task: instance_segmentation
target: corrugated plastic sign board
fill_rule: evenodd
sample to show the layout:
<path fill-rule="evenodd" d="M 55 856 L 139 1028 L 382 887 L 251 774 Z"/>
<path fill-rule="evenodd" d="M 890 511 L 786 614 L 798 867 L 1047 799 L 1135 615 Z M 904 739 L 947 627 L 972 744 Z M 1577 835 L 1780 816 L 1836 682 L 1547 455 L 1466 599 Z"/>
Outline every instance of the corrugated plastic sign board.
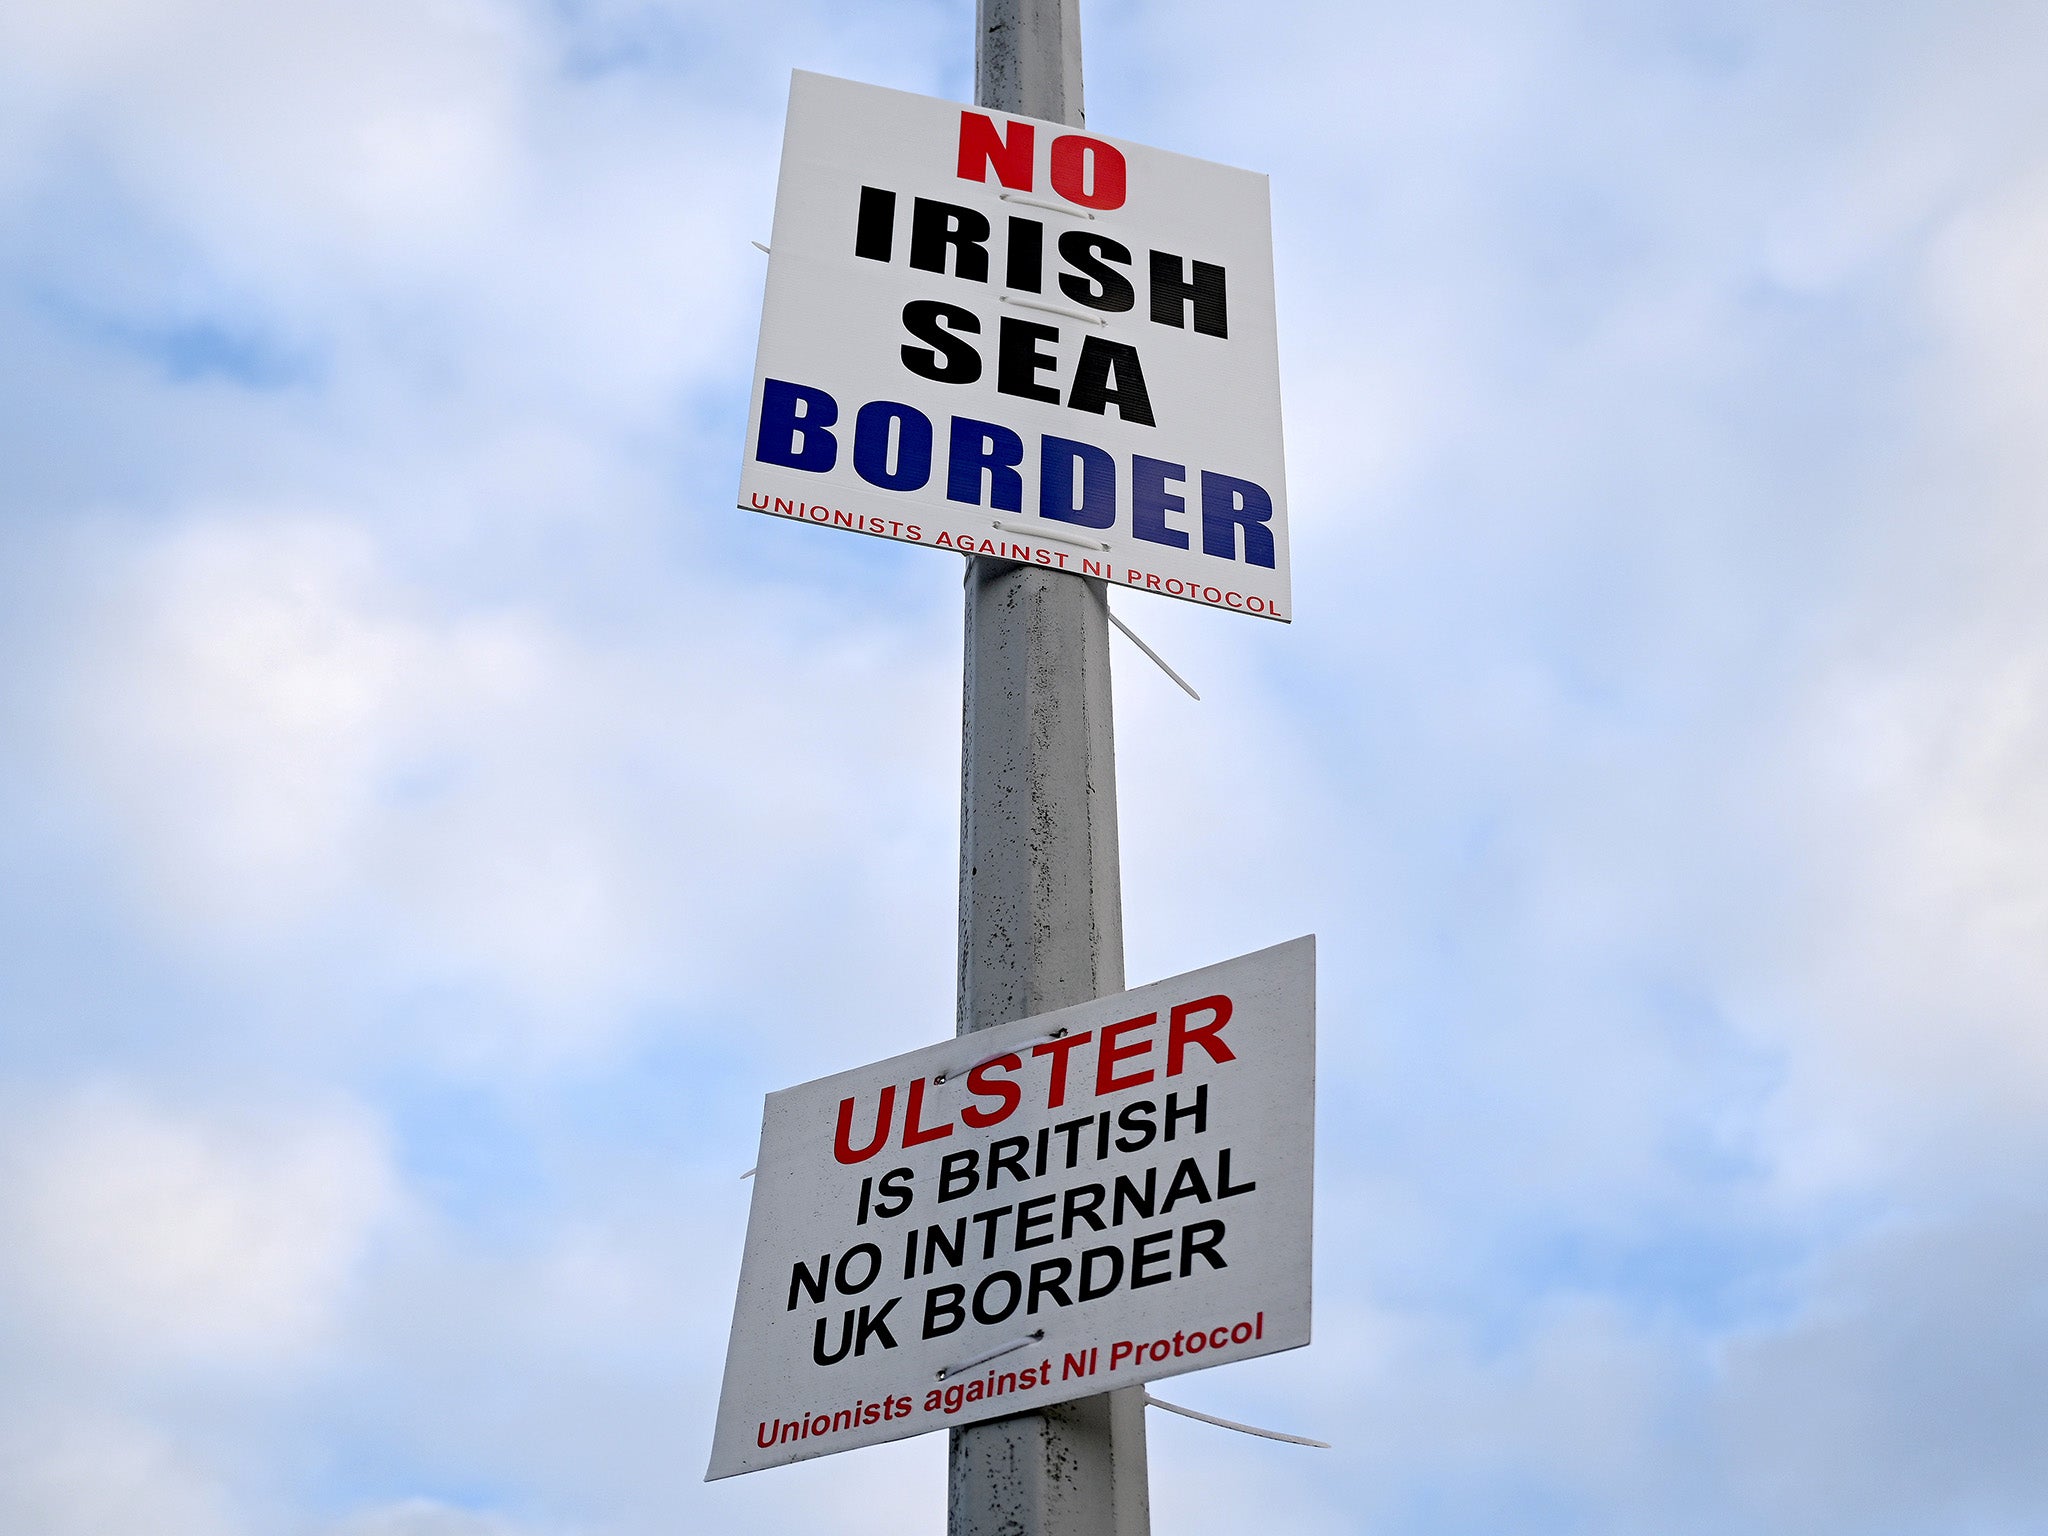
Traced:
<path fill-rule="evenodd" d="M 991 1029 L 769 1095 L 709 1475 L 717 1478 L 989 1418 L 1309 1343 L 1314 1110 L 1314 939 L 1307 937 L 1121 994 Z"/>
<path fill-rule="evenodd" d="M 771 515 L 938 548 L 1036 563 L 1229 610 L 1284 620 L 1292 615 L 1267 177 L 1047 122 L 798 71 L 793 75 L 739 504 Z"/>

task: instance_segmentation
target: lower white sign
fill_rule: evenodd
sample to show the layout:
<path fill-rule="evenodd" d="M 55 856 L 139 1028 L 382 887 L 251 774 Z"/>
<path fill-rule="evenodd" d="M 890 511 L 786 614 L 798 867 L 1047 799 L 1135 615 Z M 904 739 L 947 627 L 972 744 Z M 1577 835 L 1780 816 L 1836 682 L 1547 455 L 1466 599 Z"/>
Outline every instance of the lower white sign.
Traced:
<path fill-rule="evenodd" d="M 714 1479 L 1011 1413 L 1309 1343 L 1314 1107 L 1314 938 L 1305 937 L 1172 979 L 946 1042 L 769 1095 L 708 1479 Z"/>

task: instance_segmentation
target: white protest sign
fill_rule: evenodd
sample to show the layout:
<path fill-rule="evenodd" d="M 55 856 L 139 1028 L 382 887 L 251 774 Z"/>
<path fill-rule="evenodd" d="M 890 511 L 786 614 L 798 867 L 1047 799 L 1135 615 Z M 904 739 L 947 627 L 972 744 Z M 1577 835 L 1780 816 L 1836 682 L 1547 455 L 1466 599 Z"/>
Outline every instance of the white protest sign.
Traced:
<path fill-rule="evenodd" d="M 984 1419 L 1309 1343 L 1314 1114 L 1314 939 L 1310 936 L 1149 986 L 967 1036 L 769 1095 L 709 1473 L 714 1479 Z"/>
<path fill-rule="evenodd" d="M 739 506 L 926 546 L 1036 563 L 1230 610 L 1289 620 L 1291 608 L 1268 187 L 1264 176 L 1047 122 L 798 71 L 793 75 Z"/>

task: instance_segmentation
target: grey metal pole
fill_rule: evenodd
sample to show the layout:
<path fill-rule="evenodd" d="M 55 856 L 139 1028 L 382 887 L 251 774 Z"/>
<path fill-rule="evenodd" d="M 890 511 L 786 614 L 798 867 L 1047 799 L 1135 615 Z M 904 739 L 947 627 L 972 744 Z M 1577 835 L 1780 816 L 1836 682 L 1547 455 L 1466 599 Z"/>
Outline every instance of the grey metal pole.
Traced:
<path fill-rule="evenodd" d="M 1040 567 L 976 557 L 966 571 L 958 1001 L 959 1034 L 1122 990 L 1124 978 L 1106 584 Z M 1144 1389 L 1132 1388 L 951 1431 L 949 1481 L 949 1536 L 1149 1536 Z M 976 96 L 980 106 L 1083 125 L 1079 0 L 977 0 Z"/>

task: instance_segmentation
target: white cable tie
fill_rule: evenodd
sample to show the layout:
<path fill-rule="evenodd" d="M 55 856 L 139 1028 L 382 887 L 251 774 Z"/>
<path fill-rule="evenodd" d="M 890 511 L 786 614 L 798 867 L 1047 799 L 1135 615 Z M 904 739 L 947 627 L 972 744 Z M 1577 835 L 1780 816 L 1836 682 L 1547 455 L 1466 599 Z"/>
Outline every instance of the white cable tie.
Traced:
<path fill-rule="evenodd" d="M 1093 212 L 1063 204 L 1058 204 L 1008 192 L 999 194 L 1000 200 L 1066 214 L 1091 221 L 1097 217 Z"/>
<path fill-rule="evenodd" d="M 1049 531 L 1040 528 L 992 519 L 992 526 L 1001 531 L 1052 542 L 1101 551 L 1108 551 L 1112 546 L 1106 542 L 1086 538 L 1082 536 Z"/>
<path fill-rule="evenodd" d="M 1045 1336 L 1045 1330 L 1041 1327 L 1030 1334 L 995 1347 L 965 1362 L 940 1369 L 936 1374 L 936 1379 L 943 1381 L 1001 1356 L 1042 1340 Z"/>
<path fill-rule="evenodd" d="M 757 240 L 749 241 L 755 248 L 759 250 L 765 255 L 772 254 L 769 246 Z"/>
<path fill-rule="evenodd" d="M 1044 1035 L 1036 1036 L 1018 1042 L 958 1072 L 947 1070 L 933 1075 L 932 1082 L 936 1085 L 943 1084 L 954 1077 L 968 1075 L 981 1067 L 1000 1060 L 1007 1056 L 1020 1053 L 1024 1048 L 1063 1038 L 1069 1032 L 1064 1027 Z"/>
<path fill-rule="evenodd" d="M 758 1168 L 750 1168 L 739 1176 L 741 1181 L 751 1178 L 756 1174 Z"/>
<path fill-rule="evenodd" d="M 1108 322 L 1105 318 L 1078 310 L 1027 299 L 1016 298 L 1006 294 L 998 295 L 999 302 L 1047 313 L 1087 323 L 1106 327 Z"/>
<path fill-rule="evenodd" d="M 1144 1398 L 1146 1405 L 1163 1409 L 1201 1422 L 1254 1436 L 1313 1448 L 1330 1449 L 1331 1445 L 1326 1442 L 1264 1429 L 1204 1413 L 1159 1399 L 1147 1392 Z"/>
<path fill-rule="evenodd" d="M 1110 622 L 1147 656 L 1171 679 L 1192 698 L 1199 702 L 1200 696 L 1185 679 L 1180 676 L 1164 659 L 1145 642 L 1123 621 L 1111 610 L 1108 614 Z"/>

